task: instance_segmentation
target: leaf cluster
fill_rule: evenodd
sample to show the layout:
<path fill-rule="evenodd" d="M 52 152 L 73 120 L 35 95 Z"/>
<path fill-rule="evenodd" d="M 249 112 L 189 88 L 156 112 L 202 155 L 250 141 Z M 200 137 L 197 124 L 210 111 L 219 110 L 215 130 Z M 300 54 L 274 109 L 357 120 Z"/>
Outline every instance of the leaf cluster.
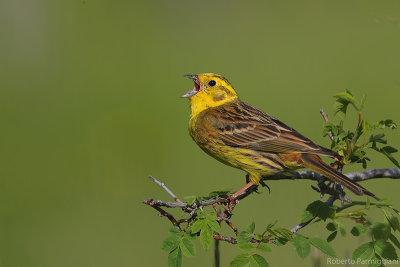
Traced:
<path fill-rule="evenodd" d="M 400 168 L 398 161 L 391 155 L 399 151 L 395 148 L 388 145 L 383 131 L 387 129 L 396 129 L 397 125 L 392 119 L 384 119 L 372 124 L 368 120 L 364 118 L 363 111 L 365 104 L 366 97 L 364 96 L 361 101 L 357 100 L 350 91 L 346 90 L 345 92 L 339 93 L 334 96 L 336 100 L 335 104 L 336 108 L 335 115 L 338 114 L 340 118 L 339 123 L 327 122 L 324 123 L 323 135 L 326 136 L 329 132 L 333 137 L 331 145 L 331 149 L 336 150 L 341 157 L 342 155 L 341 163 L 344 165 L 355 163 L 361 163 L 364 169 L 366 168 L 370 158 L 366 156 L 367 151 L 371 149 L 377 151 L 385 156 L 394 164 Z M 344 121 L 348 111 L 349 106 L 353 107 L 358 114 L 358 120 L 357 124 L 353 130 L 344 130 Z"/>

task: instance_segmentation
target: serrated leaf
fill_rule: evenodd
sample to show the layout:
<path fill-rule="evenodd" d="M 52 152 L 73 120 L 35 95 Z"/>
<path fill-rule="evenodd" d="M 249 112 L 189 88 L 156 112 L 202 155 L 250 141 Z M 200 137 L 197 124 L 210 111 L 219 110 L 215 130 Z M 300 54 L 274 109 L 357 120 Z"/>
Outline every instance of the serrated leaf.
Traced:
<path fill-rule="evenodd" d="M 262 243 L 257 246 L 257 250 L 259 250 L 265 252 L 270 252 L 272 251 L 271 247 L 264 243 Z"/>
<path fill-rule="evenodd" d="M 309 255 L 310 251 L 310 245 L 308 239 L 300 235 L 295 235 L 292 241 L 297 253 L 301 258 L 305 258 Z"/>
<path fill-rule="evenodd" d="M 205 218 L 212 221 L 217 221 L 218 218 L 217 217 L 216 213 L 212 212 L 206 212 L 208 213 L 203 213 L 205 214 Z"/>
<path fill-rule="evenodd" d="M 281 235 L 284 238 L 288 240 L 292 240 L 292 236 L 293 234 L 290 230 L 283 228 L 275 228 L 274 231 Z"/>
<path fill-rule="evenodd" d="M 190 240 L 195 240 L 197 236 L 197 235 L 192 233 L 191 230 L 187 230 L 184 235 L 184 237 Z"/>
<path fill-rule="evenodd" d="M 313 246 L 317 248 L 322 252 L 329 256 L 334 257 L 336 258 L 336 254 L 332 247 L 331 247 L 327 241 L 317 237 L 311 237 L 313 238 L 309 238 L 309 241 Z"/>
<path fill-rule="evenodd" d="M 384 265 L 382 260 L 378 255 L 374 254 L 371 258 L 368 267 L 383 267 L 386 265 Z"/>
<path fill-rule="evenodd" d="M 398 218 L 391 213 L 383 209 L 384 214 L 386 219 L 394 231 L 400 231 L 400 226 Z"/>
<path fill-rule="evenodd" d="M 177 234 L 177 235 L 181 236 L 183 235 L 182 231 L 181 233 L 178 227 L 173 227 L 169 229 L 169 233 L 173 234 Z"/>
<path fill-rule="evenodd" d="M 249 233 L 254 233 L 255 228 L 255 224 L 256 223 L 252 222 L 246 227 L 246 231 Z"/>
<path fill-rule="evenodd" d="M 384 240 L 379 240 L 375 242 L 374 247 L 376 254 L 377 254 L 383 258 L 391 260 L 397 260 L 398 258 L 395 249 L 392 244 Z"/>
<path fill-rule="evenodd" d="M 206 250 L 210 247 L 213 240 L 213 233 L 211 227 L 207 224 L 205 224 L 202 228 L 200 234 L 200 241 L 204 249 Z"/>
<path fill-rule="evenodd" d="M 269 265 L 265 258 L 257 254 L 253 254 L 250 258 L 250 261 L 252 265 L 252 267 L 268 267 Z"/>
<path fill-rule="evenodd" d="M 240 250 L 245 251 L 251 251 L 255 249 L 255 247 L 250 243 L 240 243 L 238 246 Z"/>
<path fill-rule="evenodd" d="M 182 253 L 180 248 L 178 246 L 177 248 L 169 253 L 168 260 L 168 266 L 171 267 L 180 267 L 182 264 Z"/>
<path fill-rule="evenodd" d="M 162 250 L 168 252 L 172 251 L 178 247 L 180 240 L 180 238 L 179 237 L 175 235 L 171 235 L 165 239 L 164 240 L 162 244 Z"/>
<path fill-rule="evenodd" d="M 326 225 L 326 229 L 330 231 L 336 231 L 337 229 L 337 224 L 331 222 Z"/>
<path fill-rule="evenodd" d="M 196 233 L 200 231 L 203 227 L 205 224 L 206 223 L 204 219 L 198 219 L 192 224 L 191 229 L 192 233 Z"/>
<path fill-rule="evenodd" d="M 398 239 L 392 234 L 389 236 L 389 238 L 395 246 L 399 249 L 400 249 L 400 243 Z"/>
<path fill-rule="evenodd" d="M 187 257 L 191 257 L 195 256 L 195 247 L 193 243 L 188 239 L 186 238 L 182 238 L 182 239 L 179 246 L 180 246 L 181 250 L 183 255 Z"/>
<path fill-rule="evenodd" d="M 241 232 L 240 232 L 237 238 L 237 243 L 239 244 L 244 243 L 248 243 L 252 239 L 252 235 L 247 232 L 243 231 Z"/>
<path fill-rule="evenodd" d="M 211 228 L 214 231 L 218 233 L 222 232 L 221 231 L 221 228 L 218 222 L 213 220 L 208 220 L 207 218 L 207 223 Z"/>
<path fill-rule="evenodd" d="M 372 242 L 367 242 L 369 243 L 365 243 L 356 248 L 352 255 L 352 259 L 356 261 L 358 260 L 356 259 L 364 260 L 368 259 L 372 254 L 374 251 L 374 243 Z"/>
<path fill-rule="evenodd" d="M 306 209 L 305 209 L 301 215 L 300 220 L 302 222 L 306 222 L 317 216 L 318 210 L 324 203 L 322 201 L 318 200 L 309 204 Z"/>
<path fill-rule="evenodd" d="M 351 230 L 352 231 L 350 231 L 353 236 L 359 236 L 364 234 L 368 231 L 368 227 L 364 225 L 360 224 L 356 224 Z"/>
<path fill-rule="evenodd" d="M 336 238 L 337 234 L 337 231 L 335 231 L 331 233 L 327 238 L 327 242 L 331 242 L 332 241 Z"/>
<path fill-rule="evenodd" d="M 230 263 L 230 266 L 233 267 L 242 267 L 249 263 L 251 255 L 247 253 L 237 255 Z"/>
<path fill-rule="evenodd" d="M 370 228 L 371 228 L 373 235 L 375 239 L 380 240 L 378 239 L 386 240 L 388 239 L 391 233 L 391 229 L 388 225 L 383 223 L 378 222 L 373 224 L 372 224 Z"/>
<path fill-rule="evenodd" d="M 277 246 L 281 246 L 285 245 L 288 241 L 288 239 L 284 238 L 277 238 L 276 243 Z"/>

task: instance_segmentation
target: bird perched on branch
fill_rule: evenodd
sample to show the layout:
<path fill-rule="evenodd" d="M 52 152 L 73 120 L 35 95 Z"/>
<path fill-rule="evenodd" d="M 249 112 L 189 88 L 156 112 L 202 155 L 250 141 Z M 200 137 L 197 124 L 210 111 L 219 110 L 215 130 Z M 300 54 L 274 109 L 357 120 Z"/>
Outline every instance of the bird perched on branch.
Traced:
<path fill-rule="evenodd" d="M 205 73 L 185 76 L 194 80 L 194 88 L 181 97 L 190 99 L 191 116 L 189 124 L 190 134 L 196 143 L 209 155 L 230 166 L 244 170 L 247 174 L 250 182 L 230 197 L 236 198 L 253 184 L 258 185 L 262 177 L 305 167 L 317 172 L 334 182 L 344 186 L 357 195 L 365 195 L 375 196 L 371 192 L 354 182 L 322 161 L 320 155 L 336 158 L 340 157 L 337 153 L 314 143 L 289 126 L 268 114 L 240 100 L 236 92 L 226 78 L 214 73 Z"/>

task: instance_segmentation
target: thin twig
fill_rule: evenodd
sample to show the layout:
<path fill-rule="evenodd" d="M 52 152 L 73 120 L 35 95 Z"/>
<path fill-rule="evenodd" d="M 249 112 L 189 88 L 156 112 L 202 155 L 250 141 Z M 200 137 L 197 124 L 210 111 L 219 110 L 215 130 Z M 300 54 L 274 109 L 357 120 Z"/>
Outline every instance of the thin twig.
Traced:
<path fill-rule="evenodd" d="M 325 122 L 329 122 L 328 116 L 324 111 L 322 108 L 320 111 L 320 113 L 325 121 Z M 329 138 L 333 141 L 334 141 L 334 139 L 333 135 L 331 131 L 329 131 L 328 134 Z"/>
<path fill-rule="evenodd" d="M 169 190 L 165 184 L 159 181 L 153 177 L 151 176 L 149 176 L 149 180 L 150 179 L 165 190 L 176 202 L 183 202 L 170 190 Z"/>

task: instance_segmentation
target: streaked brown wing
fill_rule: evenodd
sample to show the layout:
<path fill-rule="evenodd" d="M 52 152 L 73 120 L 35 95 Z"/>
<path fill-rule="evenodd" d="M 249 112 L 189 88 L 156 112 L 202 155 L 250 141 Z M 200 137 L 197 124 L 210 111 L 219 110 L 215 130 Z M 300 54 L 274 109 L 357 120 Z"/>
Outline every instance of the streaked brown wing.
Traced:
<path fill-rule="evenodd" d="M 215 129 L 219 138 L 227 145 L 235 147 L 241 147 L 271 153 L 311 153 L 331 156 L 335 156 L 337 153 L 319 146 L 297 132 L 297 131 L 269 115 L 241 101 L 220 106 L 214 109 L 206 115 L 206 119 L 211 126 Z"/>

